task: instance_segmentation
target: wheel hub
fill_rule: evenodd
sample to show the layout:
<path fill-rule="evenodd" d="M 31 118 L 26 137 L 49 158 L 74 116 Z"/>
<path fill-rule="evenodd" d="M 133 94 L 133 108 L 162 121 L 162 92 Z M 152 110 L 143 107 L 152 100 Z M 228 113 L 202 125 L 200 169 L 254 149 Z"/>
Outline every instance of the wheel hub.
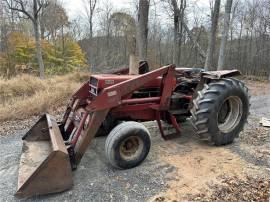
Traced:
<path fill-rule="evenodd" d="M 142 141 L 139 137 L 135 136 L 130 136 L 123 141 L 120 146 L 120 155 L 123 159 L 130 160 L 131 160 L 137 157 L 142 151 L 143 145 L 142 146 Z"/>

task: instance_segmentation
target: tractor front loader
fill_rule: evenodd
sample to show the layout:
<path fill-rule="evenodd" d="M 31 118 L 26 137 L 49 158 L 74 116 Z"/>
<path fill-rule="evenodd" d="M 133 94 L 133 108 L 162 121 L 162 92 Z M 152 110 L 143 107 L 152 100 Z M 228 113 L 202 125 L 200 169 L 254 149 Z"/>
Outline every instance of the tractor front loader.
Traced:
<path fill-rule="evenodd" d="M 231 143 L 238 135 L 247 119 L 249 108 L 249 98 L 247 89 L 243 83 L 230 77 L 241 74 L 236 70 L 212 72 L 203 72 L 197 69 L 185 68 L 176 68 L 172 64 L 147 73 L 139 75 L 123 75 L 109 74 L 91 75 L 90 80 L 83 84 L 79 90 L 74 93 L 68 105 L 62 121 L 58 123 L 52 115 L 45 114 L 40 119 L 26 134 L 23 138 L 23 145 L 19 171 L 17 197 L 24 197 L 59 192 L 72 188 L 72 170 L 76 169 L 93 138 L 103 135 L 107 135 L 105 146 L 105 153 L 108 161 L 112 166 L 122 169 L 132 168 L 140 164 L 146 158 L 151 146 L 150 132 L 140 122 L 156 120 L 162 137 L 166 140 L 179 136 L 181 130 L 180 123 L 190 119 L 199 138 L 216 145 L 223 145 Z M 171 124 L 176 132 L 167 135 L 163 129 L 163 122 Z"/>

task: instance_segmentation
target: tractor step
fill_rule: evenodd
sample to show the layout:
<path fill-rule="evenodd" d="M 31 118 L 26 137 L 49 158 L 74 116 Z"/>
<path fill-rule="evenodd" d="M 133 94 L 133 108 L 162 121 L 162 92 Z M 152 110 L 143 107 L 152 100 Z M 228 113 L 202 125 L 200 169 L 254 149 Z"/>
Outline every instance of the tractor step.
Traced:
<path fill-rule="evenodd" d="M 157 121 L 160 132 L 163 139 L 166 140 L 174 139 L 175 138 L 180 137 L 181 133 L 180 127 L 177 122 L 175 116 L 174 117 L 171 113 L 170 116 L 171 125 L 165 123 L 161 121 L 160 117 L 160 113 L 157 113 Z M 166 134 L 165 132 L 166 130 Z"/>

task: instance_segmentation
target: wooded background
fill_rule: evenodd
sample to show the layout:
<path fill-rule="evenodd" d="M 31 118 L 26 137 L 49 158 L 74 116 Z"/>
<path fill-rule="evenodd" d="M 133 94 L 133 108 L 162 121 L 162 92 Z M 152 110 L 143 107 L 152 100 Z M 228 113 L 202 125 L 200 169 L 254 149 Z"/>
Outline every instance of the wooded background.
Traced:
<path fill-rule="evenodd" d="M 128 65 L 130 55 L 137 55 L 139 60 L 148 60 L 151 69 L 173 63 L 179 66 L 206 68 L 206 70 L 229 69 L 238 68 L 243 74 L 269 78 L 270 72 L 270 0 L 211 0 L 207 1 L 181 0 L 140 0 L 130 2 L 130 9 L 123 9 L 113 6 L 112 0 L 80 0 L 84 8 L 77 16 L 70 19 L 63 2 L 56 0 L 0 0 L 0 76 L 9 78 L 23 72 L 38 75 L 42 78 L 51 74 L 62 74 L 79 69 L 95 71 L 104 71 L 110 69 L 115 69 Z"/>

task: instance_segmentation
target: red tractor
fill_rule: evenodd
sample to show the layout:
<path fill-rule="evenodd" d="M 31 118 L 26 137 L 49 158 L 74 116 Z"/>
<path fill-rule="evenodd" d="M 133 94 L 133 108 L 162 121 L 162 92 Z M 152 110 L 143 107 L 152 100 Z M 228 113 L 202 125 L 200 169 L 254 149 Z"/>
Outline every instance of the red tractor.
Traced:
<path fill-rule="evenodd" d="M 190 120 L 199 138 L 217 146 L 230 144 L 243 128 L 249 113 L 249 99 L 248 90 L 244 83 L 231 77 L 240 75 L 239 70 L 204 72 L 198 69 L 186 68 L 177 68 L 173 65 L 168 65 L 150 72 L 144 71 L 139 75 L 127 75 L 107 74 L 91 75 L 89 81 L 85 82 L 81 87 L 72 97 L 61 122 L 57 122 L 52 116 L 46 114 L 35 124 L 23 138 L 23 151 L 20 164 L 17 196 L 24 197 L 40 194 L 45 194 L 63 191 L 72 187 L 72 170 L 76 169 L 89 145 L 95 136 L 106 135 L 105 153 L 109 163 L 113 166 L 122 169 L 132 168 L 143 162 L 149 151 L 151 143 L 150 133 L 141 122 L 156 120 L 162 137 L 166 140 L 178 136 L 181 132 L 180 123 Z M 172 134 L 165 134 L 162 122 L 170 123 L 176 131 Z"/>

